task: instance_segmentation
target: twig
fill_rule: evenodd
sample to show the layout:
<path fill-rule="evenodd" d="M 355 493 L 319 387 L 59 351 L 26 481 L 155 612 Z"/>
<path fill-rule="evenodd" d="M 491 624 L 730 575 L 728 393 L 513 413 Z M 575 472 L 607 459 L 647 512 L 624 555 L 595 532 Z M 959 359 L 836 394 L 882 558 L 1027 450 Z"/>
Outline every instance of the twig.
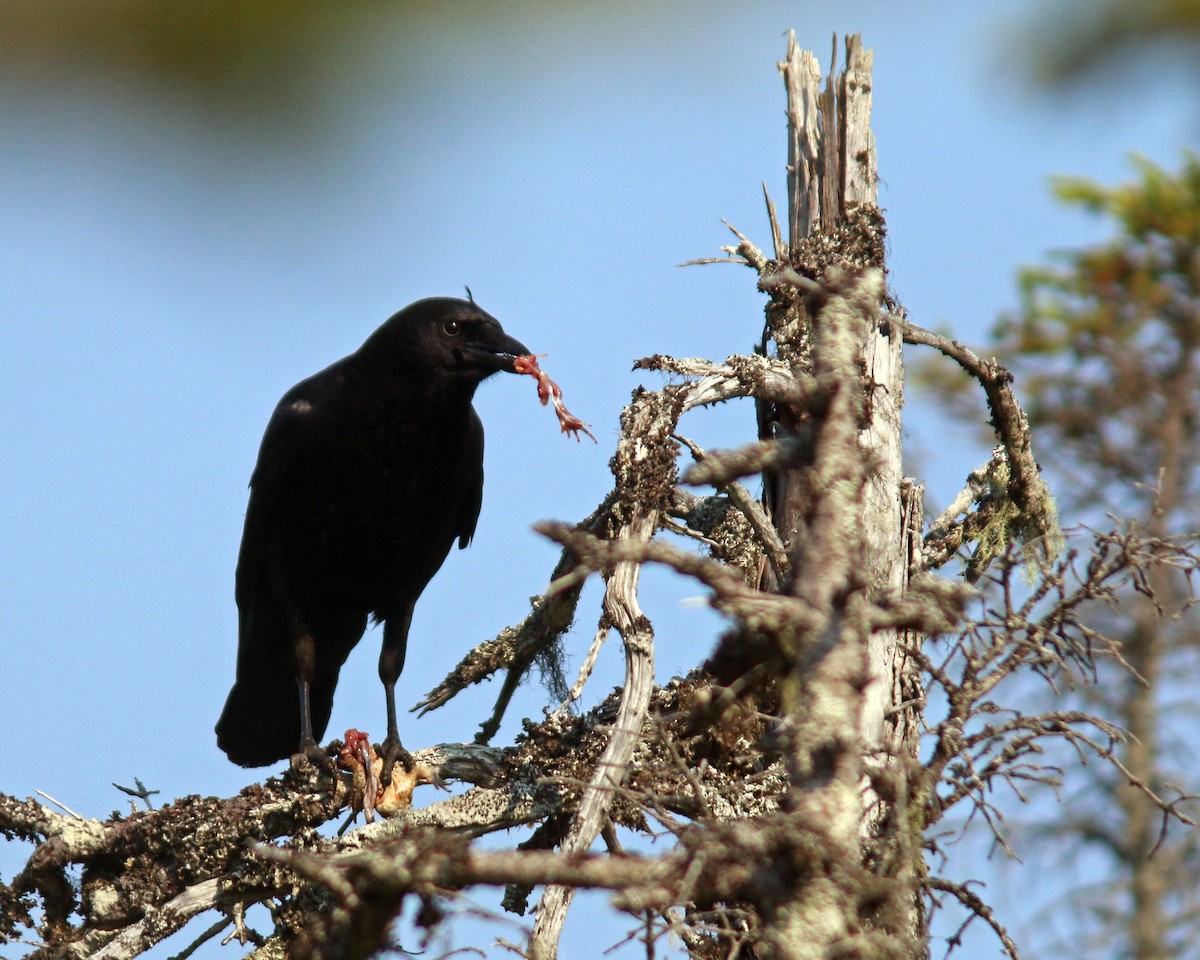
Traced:
<path fill-rule="evenodd" d="M 221 933 L 232 921 L 227 917 L 222 917 L 198 936 L 183 950 L 173 956 L 168 960 L 186 960 L 194 954 L 201 946 Z"/>
<path fill-rule="evenodd" d="M 148 809 L 153 810 L 154 806 L 149 797 L 160 793 L 160 790 L 150 790 L 146 788 L 139 778 L 135 777 L 134 780 L 136 789 L 123 786 L 114 782 L 112 785 L 119 790 L 133 797 L 141 799 L 145 804 Z"/>
<path fill-rule="evenodd" d="M 1019 956 L 1016 945 L 1003 926 L 996 918 L 993 910 L 964 884 L 958 884 L 941 878 L 930 876 L 922 882 L 929 889 L 947 893 L 956 898 L 972 914 L 968 920 L 975 918 L 981 919 L 989 926 L 1000 941 L 1005 953 L 1013 960 L 1018 960 Z M 962 933 L 966 926 L 965 922 L 951 939 L 951 947 L 960 945 Z"/>
<path fill-rule="evenodd" d="M 560 706 L 558 710 L 564 710 L 572 703 L 576 702 L 582 695 L 583 689 L 593 670 L 601 649 L 609 633 L 609 626 L 602 622 L 596 632 L 592 642 L 581 666 L 576 681 L 572 686 L 567 698 Z"/>
<path fill-rule="evenodd" d="M 70 816 L 76 820 L 81 821 L 87 819 L 55 798 L 39 789 L 34 791 L 44 799 L 54 804 L 64 811 Z"/>
<path fill-rule="evenodd" d="M 756 534 L 778 582 L 785 582 L 790 568 L 786 550 L 775 528 L 761 506 L 742 485 L 733 480 L 718 481 L 717 489 L 726 494 L 732 504 L 741 512 Z M 675 438 L 685 445 L 699 464 L 707 461 L 705 453 L 696 443 L 676 433 Z M 685 482 L 689 482 L 685 473 Z"/>
<path fill-rule="evenodd" d="M 930 346 L 955 361 L 983 387 L 991 415 L 991 421 L 1006 455 L 1008 471 L 1007 493 L 1029 527 L 1030 535 L 1025 538 L 1039 547 L 1044 564 L 1052 562 L 1059 550 L 1056 540 L 1060 538 L 1052 501 L 1032 452 L 1032 443 L 1028 420 L 1011 388 L 1013 377 L 1009 371 L 994 360 L 984 360 L 964 345 L 924 329 L 898 314 L 891 318 L 901 327 L 905 343 Z"/>

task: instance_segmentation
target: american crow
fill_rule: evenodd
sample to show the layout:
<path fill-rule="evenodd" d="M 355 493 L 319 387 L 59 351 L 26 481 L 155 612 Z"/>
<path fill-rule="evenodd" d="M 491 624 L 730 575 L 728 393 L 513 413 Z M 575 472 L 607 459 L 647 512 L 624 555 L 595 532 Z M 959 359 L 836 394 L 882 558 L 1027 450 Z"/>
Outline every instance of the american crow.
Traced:
<path fill-rule="evenodd" d="M 483 427 L 471 403 L 477 385 L 497 371 L 514 372 L 515 357 L 530 352 L 473 302 L 433 297 L 413 303 L 390 318 L 354 353 L 294 386 L 280 399 L 267 427 L 254 471 L 236 574 L 239 635 L 236 680 L 216 727 L 218 744 L 235 764 L 262 766 L 300 753 L 318 759 L 341 666 L 373 617 L 384 624 L 379 672 L 386 694 L 388 729 L 384 744 L 385 780 L 395 759 L 405 756 L 398 734 L 393 687 L 403 667 L 413 605 L 457 540 L 461 549 L 471 541 L 480 511 L 483 479 Z"/>

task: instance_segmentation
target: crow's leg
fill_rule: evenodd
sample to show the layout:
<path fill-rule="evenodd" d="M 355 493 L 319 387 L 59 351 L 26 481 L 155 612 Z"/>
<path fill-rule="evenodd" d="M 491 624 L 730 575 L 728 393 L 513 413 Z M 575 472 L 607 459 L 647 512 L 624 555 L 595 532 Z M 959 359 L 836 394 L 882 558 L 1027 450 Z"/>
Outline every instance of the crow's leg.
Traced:
<path fill-rule="evenodd" d="M 393 765 L 399 760 L 407 770 L 411 770 L 413 765 L 411 754 L 402 746 L 399 736 L 395 700 L 395 684 L 404 666 L 408 634 L 414 604 L 410 601 L 404 605 L 399 615 L 385 619 L 383 643 L 379 663 L 379 676 L 384 686 L 387 710 L 387 736 L 380 748 L 383 761 L 381 784 L 384 788 L 390 784 Z"/>
<path fill-rule="evenodd" d="M 297 751 L 289 758 L 292 771 L 298 771 L 303 761 L 308 761 L 319 770 L 325 769 L 337 780 L 336 764 L 315 740 L 312 730 L 310 698 L 310 686 L 315 674 L 315 641 L 307 628 L 298 622 L 295 626 L 294 647 L 296 672 L 299 700 L 300 722 L 300 739 Z"/>

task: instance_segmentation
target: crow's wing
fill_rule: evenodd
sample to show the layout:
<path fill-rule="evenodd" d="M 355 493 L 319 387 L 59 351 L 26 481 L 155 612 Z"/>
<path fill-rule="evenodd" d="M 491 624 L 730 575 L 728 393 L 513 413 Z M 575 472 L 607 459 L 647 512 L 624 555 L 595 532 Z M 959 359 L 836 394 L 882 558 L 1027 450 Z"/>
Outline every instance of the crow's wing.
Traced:
<path fill-rule="evenodd" d="M 250 490 L 236 575 L 236 598 L 240 606 L 262 587 L 261 579 L 265 574 L 273 520 L 290 487 L 305 482 L 303 464 L 306 453 L 319 443 L 333 398 L 342 378 L 341 362 L 293 386 L 279 401 L 267 425 L 250 482 Z"/>
<path fill-rule="evenodd" d="M 483 470 L 484 438 L 483 425 L 476 411 L 472 408 L 467 431 L 463 446 L 464 454 L 463 461 L 465 469 L 472 472 L 465 487 L 466 493 L 462 502 L 462 508 L 456 530 L 460 550 L 467 547 L 473 538 L 481 508 L 484 475 Z"/>
<path fill-rule="evenodd" d="M 291 755 L 299 739 L 299 706 L 293 650 L 295 624 L 291 622 L 293 613 L 271 587 L 268 574 L 273 549 L 278 549 L 273 528 L 287 489 L 304 471 L 305 451 L 320 441 L 322 420 L 339 376 L 331 367 L 291 388 L 279 402 L 266 428 L 253 474 L 235 580 L 235 595 L 239 611 L 238 650 L 236 680 L 217 725 L 218 744 L 234 762 L 246 766 L 260 766 Z M 324 729 L 330 709 L 323 709 L 324 716 L 314 716 L 314 725 Z M 332 703 L 332 688 L 324 699 Z"/>

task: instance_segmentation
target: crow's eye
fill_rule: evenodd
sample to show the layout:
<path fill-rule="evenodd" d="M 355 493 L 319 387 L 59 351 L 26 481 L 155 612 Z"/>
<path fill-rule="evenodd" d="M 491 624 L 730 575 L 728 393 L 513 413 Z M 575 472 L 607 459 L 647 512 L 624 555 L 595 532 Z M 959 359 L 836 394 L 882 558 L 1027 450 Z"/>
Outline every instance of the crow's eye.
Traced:
<path fill-rule="evenodd" d="M 452 320 L 447 320 L 442 322 L 442 329 L 445 334 L 452 337 L 457 335 L 460 331 L 460 325 L 458 321 Z"/>

